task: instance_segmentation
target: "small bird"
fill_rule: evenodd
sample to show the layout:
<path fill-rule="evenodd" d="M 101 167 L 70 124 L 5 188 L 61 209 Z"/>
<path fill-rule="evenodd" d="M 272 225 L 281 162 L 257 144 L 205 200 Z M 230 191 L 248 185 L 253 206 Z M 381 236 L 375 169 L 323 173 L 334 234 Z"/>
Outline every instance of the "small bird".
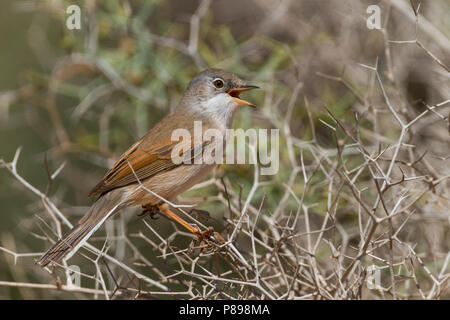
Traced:
<path fill-rule="evenodd" d="M 124 207 L 143 205 L 150 212 L 160 211 L 202 239 L 202 233 L 174 213 L 167 202 L 202 180 L 216 165 L 206 161 L 175 162 L 172 158 L 172 154 L 179 141 L 172 141 L 172 131 L 185 128 L 194 137 L 194 122 L 200 122 L 203 130 L 216 129 L 222 133 L 223 141 L 211 139 L 207 141 L 198 141 L 194 138 L 190 141 L 182 141 L 184 149 L 192 152 L 187 153 L 193 160 L 211 151 L 219 143 L 226 145 L 226 129 L 231 128 L 234 115 L 240 105 L 255 106 L 249 102 L 239 98 L 239 93 L 259 87 L 245 84 L 243 80 L 231 73 L 220 69 L 207 69 L 195 76 L 189 84 L 181 100 L 174 110 L 166 116 L 126 151 L 106 174 L 102 180 L 90 191 L 89 197 L 99 197 L 96 201 L 74 227 L 70 230 L 38 259 L 37 263 L 43 267 L 52 262 L 55 263 L 68 254 L 72 256 L 101 225 L 108 218 Z"/>

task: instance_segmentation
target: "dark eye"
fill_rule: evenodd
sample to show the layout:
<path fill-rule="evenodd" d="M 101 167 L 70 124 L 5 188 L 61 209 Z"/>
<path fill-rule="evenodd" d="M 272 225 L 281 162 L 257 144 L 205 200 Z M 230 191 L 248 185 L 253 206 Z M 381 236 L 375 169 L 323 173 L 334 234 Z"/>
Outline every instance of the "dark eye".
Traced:
<path fill-rule="evenodd" d="M 213 82 L 214 86 L 217 88 L 223 88 L 224 84 L 223 80 L 219 79 L 215 79 Z"/>

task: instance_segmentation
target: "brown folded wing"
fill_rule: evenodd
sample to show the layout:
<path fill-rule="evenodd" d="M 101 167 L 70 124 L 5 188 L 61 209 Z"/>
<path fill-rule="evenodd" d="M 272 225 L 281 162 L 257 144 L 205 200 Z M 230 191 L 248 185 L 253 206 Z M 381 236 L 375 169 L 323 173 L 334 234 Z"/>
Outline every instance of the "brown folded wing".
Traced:
<path fill-rule="evenodd" d="M 171 140 L 171 130 L 161 128 L 163 123 L 160 123 L 155 127 L 145 136 L 129 148 L 106 174 L 102 180 L 90 191 L 89 197 L 98 196 L 113 189 L 124 186 L 144 180 L 160 172 L 172 169 L 183 164 L 178 164 L 173 162 L 171 157 L 173 148 L 181 142 Z M 183 141 L 183 143 L 189 143 L 190 150 L 188 151 L 192 159 L 201 152 L 207 143 L 197 142 L 197 147 L 195 144 L 193 131 L 192 127 L 188 128 L 191 133 L 192 141 Z M 182 147 L 178 155 L 183 156 Z M 152 144 L 149 140 L 150 137 L 154 138 Z"/>

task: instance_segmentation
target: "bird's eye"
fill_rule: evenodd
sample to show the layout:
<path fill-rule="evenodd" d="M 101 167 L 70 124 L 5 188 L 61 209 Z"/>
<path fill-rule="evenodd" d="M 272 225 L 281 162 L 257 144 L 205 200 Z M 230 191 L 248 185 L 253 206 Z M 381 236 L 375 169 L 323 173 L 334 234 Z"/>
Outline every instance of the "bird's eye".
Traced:
<path fill-rule="evenodd" d="M 214 86 L 217 88 L 222 88 L 224 87 L 224 83 L 223 80 L 219 79 L 215 79 L 213 82 Z"/>

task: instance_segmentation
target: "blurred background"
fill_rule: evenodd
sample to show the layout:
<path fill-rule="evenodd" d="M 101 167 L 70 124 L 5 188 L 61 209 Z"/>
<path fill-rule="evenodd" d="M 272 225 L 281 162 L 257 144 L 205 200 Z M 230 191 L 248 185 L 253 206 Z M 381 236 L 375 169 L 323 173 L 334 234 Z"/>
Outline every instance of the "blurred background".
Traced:
<path fill-rule="evenodd" d="M 235 128 L 281 128 L 280 169 L 278 175 L 264 177 L 251 202 L 256 208 L 264 197 L 263 215 L 270 217 L 275 213 L 281 217 L 297 210 L 299 197 L 311 210 L 311 228 L 320 229 L 325 216 L 332 211 L 337 222 L 329 226 L 346 232 L 331 231 L 323 236 L 328 242 L 315 254 L 325 280 L 336 271 L 330 259 L 332 248 L 348 248 L 342 265 L 361 248 L 358 213 L 361 209 L 351 189 L 345 185 L 335 207 L 330 206 L 330 183 L 337 191 L 343 178 L 334 174 L 334 168 L 356 168 L 368 159 L 351 147 L 342 160 L 336 142 L 342 146 L 353 143 L 329 113 L 360 138 L 370 153 L 396 145 L 402 130 L 390 110 L 372 68 L 376 68 L 390 102 L 405 124 L 426 112 L 406 133 L 392 172 L 393 182 L 408 177 L 420 177 L 388 189 L 385 207 L 394 208 L 399 198 L 405 196 L 405 216 L 393 221 L 398 237 L 414 250 L 414 254 L 399 247 L 377 253 L 380 263 L 391 257 L 391 273 L 385 270 L 381 279 L 386 290 L 372 290 L 359 298 L 422 298 L 439 283 L 439 294 L 432 298 L 450 298 L 448 289 L 449 213 L 450 138 L 449 131 L 450 2 L 442 0 L 420 2 L 418 25 L 413 8 L 419 8 L 419 1 L 395 0 L 390 1 L 260 0 L 177 1 L 163 0 L 80 1 L 81 30 L 68 30 L 66 8 L 75 1 L 47 0 L 4 0 L 0 12 L 0 156 L 3 166 L 0 170 L 0 279 L 0 299 L 91 298 L 90 294 L 20 287 L 11 283 L 55 284 L 55 277 L 35 266 L 33 259 L 51 245 L 45 234 L 55 239 L 55 225 L 42 199 L 27 188 L 6 168 L 18 148 L 22 148 L 17 164 L 17 173 L 50 199 L 73 224 L 93 201 L 86 195 L 122 153 L 175 106 L 191 78 L 206 67 L 226 69 L 263 88 L 246 96 L 258 105 L 257 111 L 241 109 L 234 123 Z M 106 229 L 111 240 L 111 254 L 156 280 L 153 272 L 140 265 L 128 245 L 135 247 L 154 264 L 163 263 L 143 239 L 114 240 L 114 235 L 139 233 L 144 227 L 139 208 L 129 210 L 97 232 L 93 243 L 101 249 Z M 223 232 L 227 205 L 216 197 L 221 192 L 215 184 L 184 193 L 180 201 L 197 203 L 199 209 L 208 210 L 216 231 Z M 245 199 L 253 183 L 253 167 L 249 165 L 226 165 L 215 170 L 212 179 L 229 181 L 228 187 Z M 355 180 L 366 201 L 372 206 L 378 195 L 371 170 L 367 167 Z M 368 5 L 377 5 L 380 9 L 381 30 L 367 28 Z M 163 234 L 170 234 L 172 225 L 164 219 L 146 220 Z M 312 180 L 307 190 L 302 170 L 293 175 L 294 162 L 300 165 L 300 156 Z M 391 148 L 377 160 L 386 172 L 395 151 Z M 388 232 L 389 226 L 380 226 L 375 234 L 379 241 Z M 61 169 L 50 185 L 46 167 L 51 174 Z M 330 157 L 331 162 L 322 161 L 318 148 Z M 188 240 L 178 238 L 178 247 L 186 247 Z M 398 293 L 392 294 L 392 278 L 396 282 Z M 14 257 L 13 253 L 34 253 L 29 256 Z M 336 137 L 324 122 L 337 128 Z M 404 266 L 409 260 L 414 260 L 411 268 Z M 286 184 L 296 197 L 286 193 Z M 94 286 L 87 278 L 82 285 Z M 384 215 L 381 204 L 376 213 Z M 95 273 L 94 265 L 85 272 Z M 112 287 L 115 282 L 105 274 Z M 81 264 L 84 258 L 74 257 Z M 323 168 L 316 170 L 321 160 Z"/>

